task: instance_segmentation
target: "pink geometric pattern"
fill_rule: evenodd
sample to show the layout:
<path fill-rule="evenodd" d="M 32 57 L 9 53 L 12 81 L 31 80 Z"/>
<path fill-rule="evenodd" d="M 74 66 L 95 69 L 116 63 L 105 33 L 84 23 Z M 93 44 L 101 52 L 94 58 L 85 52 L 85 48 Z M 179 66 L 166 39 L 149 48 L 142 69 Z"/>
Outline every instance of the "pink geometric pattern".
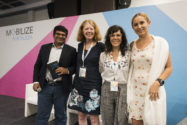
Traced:
<path fill-rule="evenodd" d="M 4 95 L 11 96 L 19 98 L 25 98 L 25 85 L 28 83 L 32 83 L 33 71 L 34 65 L 41 45 L 48 43 L 53 42 L 53 31 L 52 31 L 42 40 L 26 55 L 10 70 L 0 79 L 0 95 Z M 65 26 L 68 30 L 69 33 L 67 39 L 67 43 L 70 36 L 75 25 L 78 19 L 78 16 L 73 16 L 71 17 L 64 18 L 64 20 L 58 25 L 62 25 Z"/>

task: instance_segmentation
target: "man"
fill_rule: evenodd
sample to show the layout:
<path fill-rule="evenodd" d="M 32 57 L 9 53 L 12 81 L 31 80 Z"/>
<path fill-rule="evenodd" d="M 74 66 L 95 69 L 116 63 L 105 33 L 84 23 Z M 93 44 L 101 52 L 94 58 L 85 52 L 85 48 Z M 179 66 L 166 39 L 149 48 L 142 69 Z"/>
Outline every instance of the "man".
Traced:
<path fill-rule="evenodd" d="M 53 33 L 54 43 L 46 44 L 42 46 L 38 55 L 38 57 L 34 67 L 34 74 L 33 79 L 34 83 L 33 88 L 35 91 L 39 91 L 41 87 L 41 92 L 38 92 L 38 111 L 36 118 L 36 125 L 47 125 L 50 114 L 52 107 L 53 103 L 54 104 L 55 114 L 55 125 L 66 125 L 67 118 L 66 111 L 66 106 L 72 83 L 72 75 L 75 71 L 76 61 L 76 49 L 70 46 L 65 44 L 66 39 L 68 34 L 68 30 L 63 26 L 56 26 L 54 29 Z M 57 61 L 59 66 L 54 72 L 55 73 L 59 76 L 61 76 L 56 79 L 54 79 L 51 74 L 52 74 L 51 70 L 48 68 L 49 64 L 54 62 Z"/>

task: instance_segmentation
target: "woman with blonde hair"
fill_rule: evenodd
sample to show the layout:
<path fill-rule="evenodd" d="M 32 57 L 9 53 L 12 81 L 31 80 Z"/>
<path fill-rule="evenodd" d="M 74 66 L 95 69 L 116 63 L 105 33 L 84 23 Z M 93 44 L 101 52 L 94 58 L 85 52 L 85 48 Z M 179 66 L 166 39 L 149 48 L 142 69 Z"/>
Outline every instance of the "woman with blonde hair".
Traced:
<path fill-rule="evenodd" d="M 148 29 L 151 23 L 151 22 L 147 14 L 142 12 L 135 15 L 132 19 L 132 27 L 135 32 L 138 36 L 138 39 L 133 41 L 130 46 L 131 46 L 131 64 L 128 83 L 128 99 L 127 97 L 129 112 L 129 117 L 132 121 L 132 125 L 166 125 L 166 95 L 164 87 L 164 82 L 170 75 L 172 71 L 172 67 L 171 58 L 169 52 L 169 47 L 167 42 L 164 38 L 150 34 Z"/>
<path fill-rule="evenodd" d="M 71 93 L 68 107 L 71 109 L 77 110 L 78 112 L 78 117 L 79 125 L 86 125 L 87 123 L 87 116 L 89 116 L 91 121 L 91 125 L 99 125 L 99 117 L 98 117 L 100 113 L 100 99 L 102 80 L 101 76 L 99 72 L 99 59 L 100 53 L 104 51 L 104 44 L 100 42 L 101 38 L 100 32 L 98 27 L 96 23 L 92 20 L 86 20 L 80 25 L 78 33 L 77 40 L 78 42 L 79 40 L 77 59 L 76 73 L 74 79 L 73 86 L 74 86 Z"/>

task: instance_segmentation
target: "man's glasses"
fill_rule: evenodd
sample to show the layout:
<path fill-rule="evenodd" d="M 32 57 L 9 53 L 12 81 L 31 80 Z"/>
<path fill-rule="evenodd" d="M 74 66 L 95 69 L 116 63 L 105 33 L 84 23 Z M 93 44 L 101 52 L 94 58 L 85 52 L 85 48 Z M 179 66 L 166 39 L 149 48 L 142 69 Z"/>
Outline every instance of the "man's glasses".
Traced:
<path fill-rule="evenodd" d="M 58 36 L 61 36 L 66 37 L 66 34 L 56 33 L 54 33 Z"/>

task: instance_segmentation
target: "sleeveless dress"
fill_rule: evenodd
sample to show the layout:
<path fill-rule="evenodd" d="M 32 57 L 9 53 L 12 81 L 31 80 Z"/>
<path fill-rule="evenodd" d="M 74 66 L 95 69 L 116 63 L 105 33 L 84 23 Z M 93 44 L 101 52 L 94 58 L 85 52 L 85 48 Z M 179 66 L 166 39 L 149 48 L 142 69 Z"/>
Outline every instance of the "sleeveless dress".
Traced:
<path fill-rule="evenodd" d="M 99 42 L 94 46 L 93 47 L 90 52 L 86 58 L 84 62 L 84 64 L 86 68 L 86 76 L 85 78 L 79 77 L 79 71 L 81 66 L 82 68 L 83 63 L 82 59 L 83 47 L 84 46 L 83 42 L 81 43 L 79 43 L 78 48 L 77 60 L 76 71 L 73 83 L 73 88 L 70 94 L 68 106 L 68 108 L 79 111 L 86 114 L 95 115 L 99 115 L 100 113 L 100 100 L 102 81 L 101 75 L 99 72 L 99 58 L 102 51 L 103 53 L 104 49 L 104 44 L 100 42 Z"/>
<path fill-rule="evenodd" d="M 136 41 L 135 41 L 132 49 L 131 58 L 131 64 L 132 64 L 134 68 L 133 67 L 132 75 L 130 81 L 131 79 L 131 84 L 133 84 L 133 100 L 131 104 L 130 105 L 129 113 L 129 117 L 134 119 L 137 120 L 142 120 L 144 109 L 145 96 L 148 84 L 149 73 L 151 68 L 152 62 L 153 53 L 154 43 L 154 39 L 150 44 L 143 49 L 141 49 L 141 50 L 136 47 Z"/>

